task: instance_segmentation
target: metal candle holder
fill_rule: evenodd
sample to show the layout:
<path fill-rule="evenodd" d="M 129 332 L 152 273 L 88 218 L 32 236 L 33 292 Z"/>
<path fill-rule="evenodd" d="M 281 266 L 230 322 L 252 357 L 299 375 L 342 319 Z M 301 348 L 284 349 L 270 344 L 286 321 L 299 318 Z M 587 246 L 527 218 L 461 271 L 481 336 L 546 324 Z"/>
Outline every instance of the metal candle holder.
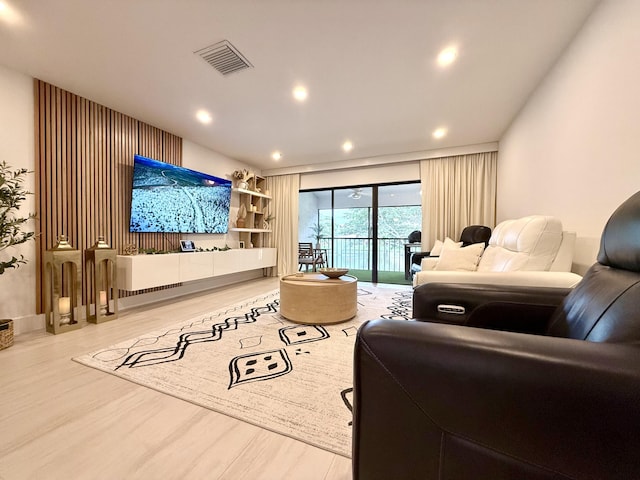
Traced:
<path fill-rule="evenodd" d="M 81 303 L 82 253 L 75 249 L 69 244 L 65 235 L 60 235 L 58 242 L 55 247 L 46 251 L 43 258 L 45 265 L 44 288 L 44 306 L 47 332 L 56 334 L 77 329 L 83 327 L 86 323 L 81 317 L 77 308 Z"/>
<path fill-rule="evenodd" d="M 117 252 L 106 243 L 103 236 L 99 236 L 96 243 L 85 251 L 85 270 L 87 278 L 87 291 L 91 298 L 87 301 L 86 308 L 87 321 L 95 324 L 116 319 L 118 315 L 117 261 Z"/>

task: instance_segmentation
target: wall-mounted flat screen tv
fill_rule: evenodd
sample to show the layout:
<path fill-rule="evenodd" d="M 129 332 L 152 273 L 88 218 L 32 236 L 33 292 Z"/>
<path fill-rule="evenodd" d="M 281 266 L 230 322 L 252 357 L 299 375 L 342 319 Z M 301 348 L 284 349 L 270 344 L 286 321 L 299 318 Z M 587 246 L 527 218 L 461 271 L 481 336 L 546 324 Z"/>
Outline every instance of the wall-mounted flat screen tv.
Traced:
<path fill-rule="evenodd" d="M 228 232 L 231 191 L 232 181 L 140 156 L 135 154 L 134 161 L 133 183 L 131 205 L 130 232 L 199 233 L 220 234 Z"/>

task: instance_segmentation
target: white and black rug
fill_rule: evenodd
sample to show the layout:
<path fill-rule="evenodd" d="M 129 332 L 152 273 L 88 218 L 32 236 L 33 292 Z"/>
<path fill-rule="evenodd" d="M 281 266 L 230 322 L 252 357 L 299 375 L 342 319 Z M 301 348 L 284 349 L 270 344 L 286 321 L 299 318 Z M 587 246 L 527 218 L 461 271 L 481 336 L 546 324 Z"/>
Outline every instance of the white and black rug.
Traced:
<path fill-rule="evenodd" d="M 351 416 L 353 348 L 357 328 L 366 320 L 380 318 L 407 320 L 411 314 L 411 288 L 402 286 L 384 287 L 365 284 L 358 288 L 358 315 L 353 319 L 342 324 L 320 326 L 293 324 L 279 314 L 279 291 L 275 291 L 179 324 L 171 328 L 152 332 L 74 359 L 81 363 L 202 406 L 347 457 L 351 456 Z"/>

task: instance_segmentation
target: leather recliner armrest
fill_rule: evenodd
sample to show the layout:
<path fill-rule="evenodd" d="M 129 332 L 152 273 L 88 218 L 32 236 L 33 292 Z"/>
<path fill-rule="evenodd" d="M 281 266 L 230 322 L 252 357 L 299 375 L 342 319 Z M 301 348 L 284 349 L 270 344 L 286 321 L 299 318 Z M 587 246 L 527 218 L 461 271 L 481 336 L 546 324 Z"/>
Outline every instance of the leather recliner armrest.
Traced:
<path fill-rule="evenodd" d="M 363 324 L 358 333 L 354 354 L 353 478 L 367 480 L 401 478 L 406 480 L 435 478 L 534 479 L 617 479 L 640 478 L 640 436 L 637 429 L 640 424 L 640 347 L 632 345 L 609 344 L 411 321 L 375 320 Z"/>
<path fill-rule="evenodd" d="M 412 254 L 411 260 L 413 264 L 420 265 L 422 260 L 422 258 L 430 256 L 430 252 L 416 252 Z"/>
<path fill-rule="evenodd" d="M 553 312 L 571 290 L 567 288 L 527 287 L 493 285 L 428 283 L 416 287 L 413 292 L 413 318 L 422 321 L 472 326 L 529 333 L 543 333 Z"/>

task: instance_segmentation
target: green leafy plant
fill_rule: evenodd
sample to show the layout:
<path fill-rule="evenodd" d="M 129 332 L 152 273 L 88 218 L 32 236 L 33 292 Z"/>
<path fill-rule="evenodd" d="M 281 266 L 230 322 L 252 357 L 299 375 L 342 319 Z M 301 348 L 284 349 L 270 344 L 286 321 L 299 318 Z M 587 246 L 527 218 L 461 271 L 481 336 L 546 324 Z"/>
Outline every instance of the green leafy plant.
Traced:
<path fill-rule="evenodd" d="M 35 214 L 30 214 L 26 217 L 16 216 L 22 203 L 31 192 L 25 190 L 23 184 L 27 174 L 32 173 L 25 169 L 13 170 L 4 160 L 0 165 L 0 253 L 6 249 L 26 242 L 36 236 L 34 231 L 23 231 L 28 221 L 34 218 Z M 0 275 L 10 268 L 17 268 L 22 264 L 28 263 L 22 254 L 18 257 L 14 256 L 7 260 L 0 259 Z"/>
<path fill-rule="evenodd" d="M 312 233 L 313 238 L 319 243 L 320 239 L 324 238 L 324 226 L 319 224 L 320 223 L 315 223 L 310 226 Z"/>
<path fill-rule="evenodd" d="M 226 243 L 224 247 L 217 247 L 215 246 L 211 248 L 202 248 L 198 247 L 197 246 L 196 251 L 201 252 L 223 251 L 226 251 L 231 250 L 231 246 L 230 248 Z"/>

